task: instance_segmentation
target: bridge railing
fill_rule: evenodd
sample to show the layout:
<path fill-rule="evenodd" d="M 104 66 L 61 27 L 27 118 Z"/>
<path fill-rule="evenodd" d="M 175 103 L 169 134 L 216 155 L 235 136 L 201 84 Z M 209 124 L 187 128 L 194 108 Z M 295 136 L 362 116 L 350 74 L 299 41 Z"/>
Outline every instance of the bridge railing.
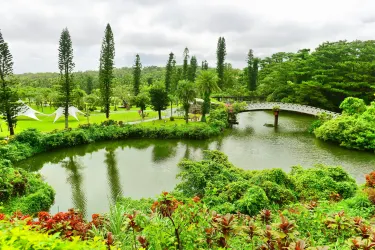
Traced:
<path fill-rule="evenodd" d="M 317 115 L 320 113 L 326 113 L 331 115 L 334 117 L 338 116 L 341 114 L 334 112 L 315 107 L 307 105 L 297 104 L 292 103 L 272 102 L 248 102 L 248 108 L 249 110 L 254 109 L 254 110 L 259 109 L 271 110 L 274 106 L 279 106 L 281 110 L 283 110 L 294 111 L 308 114 Z"/>

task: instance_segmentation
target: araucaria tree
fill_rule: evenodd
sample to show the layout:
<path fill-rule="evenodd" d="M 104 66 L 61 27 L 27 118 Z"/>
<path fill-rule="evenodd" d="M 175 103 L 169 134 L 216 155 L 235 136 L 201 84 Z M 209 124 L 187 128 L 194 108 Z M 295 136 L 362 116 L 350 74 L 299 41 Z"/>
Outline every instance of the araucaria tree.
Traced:
<path fill-rule="evenodd" d="M 248 89 L 251 91 L 255 91 L 257 86 L 258 69 L 258 65 L 259 61 L 258 58 L 254 58 L 253 51 L 250 49 L 248 53 L 248 57 L 247 62 L 248 66 L 247 67 L 247 71 L 248 77 L 247 75 L 248 81 Z"/>
<path fill-rule="evenodd" d="M 198 64 L 197 60 L 195 56 L 192 56 L 190 62 L 190 67 L 188 69 L 188 80 L 194 82 L 196 77 L 197 67 L 198 69 Z"/>
<path fill-rule="evenodd" d="M 113 73 L 114 63 L 115 49 L 114 38 L 111 26 L 107 24 L 104 37 L 102 43 L 100 58 L 99 77 L 100 86 L 100 90 L 102 102 L 107 119 L 109 118 L 110 112 L 110 108 L 112 93 L 112 87 Z"/>
<path fill-rule="evenodd" d="M 167 92 L 169 92 L 171 88 L 173 79 L 173 66 L 174 54 L 172 52 L 169 54 L 169 58 L 166 66 L 165 83 L 165 88 Z"/>
<path fill-rule="evenodd" d="M 168 106 L 169 101 L 168 94 L 165 87 L 160 83 L 155 83 L 151 88 L 149 92 L 150 96 L 150 102 L 153 109 L 153 110 L 158 111 L 159 119 L 160 120 L 162 119 L 161 115 L 161 111 L 166 109 Z"/>
<path fill-rule="evenodd" d="M 218 86 L 222 89 L 224 85 L 224 68 L 226 53 L 226 47 L 225 38 L 223 37 L 219 37 L 218 43 L 217 46 L 217 66 L 216 71 L 219 78 Z"/>
<path fill-rule="evenodd" d="M 13 73 L 13 65 L 12 56 L 9 50 L 8 44 L 4 40 L 0 30 L 0 81 L 1 85 L 0 94 L 0 115 L 2 115 L 8 126 L 9 131 L 10 135 L 14 135 L 14 127 L 17 121 L 16 117 L 20 109 L 22 104 L 18 102 L 18 98 L 17 91 L 11 87 L 11 77 Z"/>
<path fill-rule="evenodd" d="M 137 53 L 136 57 L 135 62 L 133 66 L 133 83 L 134 95 L 136 96 L 139 94 L 140 90 L 141 79 L 142 65 L 140 59 L 140 57 Z"/>
<path fill-rule="evenodd" d="M 189 51 L 187 47 L 184 49 L 183 56 L 184 60 L 183 60 L 182 77 L 182 79 L 187 80 L 188 80 L 188 73 L 189 67 L 188 63 L 189 57 Z"/>
<path fill-rule="evenodd" d="M 202 116 L 201 121 L 204 122 L 206 121 L 206 116 L 209 112 L 210 106 L 210 97 L 212 93 L 216 91 L 220 91 L 220 90 L 217 84 L 218 80 L 218 77 L 215 72 L 210 71 L 206 70 L 202 70 L 204 71 L 201 71 L 197 78 L 197 83 L 199 91 L 202 95 L 204 100 L 202 112 Z"/>
<path fill-rule="evenodd" d="M 69 112 L 69 106 L 72 105 L 73 99 L 73 93 L 74 87 L 73 76 L 72 72 L 75 65 L 73 61 L 73 48 L 71 38 L 69 32 L 66 27 L 62 32 L 60 37 L 59 46 L 58 53 L 59 51 L 58 58 L 59 58 L 58 62 L 60 73 L 60 86 L 59 90 L 60 94 L 60 101 L 64 109 L 65 122 L 65 126 L 66 130 L 69 126 L 68 124 Z"/>
<path fill-rule="evenodd" d="M 187 124 L 189 116 L 188 115 L 190 106 L 190 102 L 194 101 L 195 96 L 196 98 L 196 93 L 194 83 L 186 80 L 182 80 L 180 81 L 179 81 L 176 93 L 183 106 L 185 113 L 185 118 Z"/>
<path fill-rule="evenodd" d="M 201 65 L 202 69 L 203 70 L 208 70 L 208 64 L 207 60 L 203 60 L 205 61 L 202 61 L 202 67 Z"/>

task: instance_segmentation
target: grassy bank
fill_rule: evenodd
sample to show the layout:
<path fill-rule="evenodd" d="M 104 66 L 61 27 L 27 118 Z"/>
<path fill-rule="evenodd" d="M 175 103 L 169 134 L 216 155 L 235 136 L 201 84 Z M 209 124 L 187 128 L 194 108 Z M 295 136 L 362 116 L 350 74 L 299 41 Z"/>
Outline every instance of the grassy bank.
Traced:
<path fill-rule="evenodd" d="M 17 125 L 15 131 L 19 133 L 26 129 L 30 128 L 34 128 L 40 131 L 45 132 L 50 132 L 54 130 L 60 130 L 64 129 L 65 124 L 64 117 L 62 117 L 54 123 L 55 116 L 49 116 L 37 115 L 40 121 L 35 120 L 27 117 L 21 116 L 18 119 Z M 133 110 L 127 111 L 121 110 L 123 111 L 115 111 L 111 113 L 110 118 L 111 120 L 127 122 L 141 121 L 142 120 L 140 116 L 137 111 Z M 88 122 L 87 117 L 80 114 L 76 117 L 78 117 L 79 121 L 72 117 L 69 117 L 69 127 L 76 128 Z M 100 123 L 107 120 L 104 113 L 96 112 L 91 112 L 89 119 L 90 123 Z M 7 125 L 2 121 L 1 125 L 0 138 L 8 136 Z M 150 119 L 157 118 L 158 116 L 157 112 L 149 110 L 145 112 L 149 114 L 145 119 Z M 46 107 L 45 110 L 48 109 L 51 113 L 56 110 Z"/>

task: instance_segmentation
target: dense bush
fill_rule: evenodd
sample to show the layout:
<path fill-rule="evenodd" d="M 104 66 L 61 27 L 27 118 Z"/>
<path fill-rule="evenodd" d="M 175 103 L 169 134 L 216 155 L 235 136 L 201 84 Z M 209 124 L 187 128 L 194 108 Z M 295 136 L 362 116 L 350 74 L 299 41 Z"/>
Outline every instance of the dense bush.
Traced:
<path fill-rule="evenodd" d="M 18 169 L 6 167 L 0 167 L 0 201 L 3 205 L 6 212 L 20 211 L 24 213 L 35 214 L 42 210 L 49 210 L 54 201 L 55 192 L 49 185 L 42 180 L 40 174 L 30 173 L 22 169 Z"/>
<path fill-rule="evenodd" d="M 333 194 L 339 194 L 341 198 L 348 198 L 354 196 L 357 189 L 356 183 L 354 179 L 349 176 L 341 167 L 327 167 L 323 165 L 318 165 L 314 168 L 304 169 L 301 167 L 293 167 L 290 175 L 293 179 L 295 186 L 295 190 L 298 195 L 300 199 L 306 200 L 317 199 L 328 199 Z"/>
<path fill-rule="evenodd" d="M 343 115 L 331 120 L 326 121 L 314 130 L 316 137 L 328 141 L 339 143 L 341 146 L 353 149 L 375 151 L 375 105 L 374 101 L 370 106 L 365 106 L 363 100 L 355 98 L 346 98 L 339 107 L 343 109 Z"/>
<path fill-rule="evenodd" d="M 354 196 L 357 190 L 357 186 L 354 180 L 340 167 L 329 167 L 318 164 L 315 168 L 307 169 L 300 167 L 294 167 L 289 175 L 280 169 L 276 169 L 257 171 L 247 171 L 233 166 L 228 160 L 227 156 L 218 151 L 204 151 L 204 157 L 202 161 L 198 162 L 187 160 L 182 161 L 179 165 L 181 171 L 178 177 L 182 180 L 176 187 L 176 193 L 180 193 L 186 197 L 200 196 L 208 207 L 221 213 L 234 213 L 238 211 L 246 214 L 253 215 L 264 208 L 271 207 L 282 207 L 288 204 L 294 203 L 299 200 L 303 201 L 318 200 L 336 200 L 349 198 Z"/>

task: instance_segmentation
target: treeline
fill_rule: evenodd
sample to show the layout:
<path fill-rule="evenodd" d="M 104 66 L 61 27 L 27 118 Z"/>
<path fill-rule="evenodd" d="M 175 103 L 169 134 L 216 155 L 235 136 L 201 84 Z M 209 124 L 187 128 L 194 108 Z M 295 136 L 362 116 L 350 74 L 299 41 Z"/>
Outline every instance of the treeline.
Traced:
<path fill-rule="evenodd" d="M 236 69 L 224 61 L 223 67 L 209 68 L 207 62 L 203 61 L 201 65 L 196 64 L 197 60 L 194 56 L 190 58 L 185 48 L 183 64 L 177 65 L 172 52 L 169 56 L 166 67 L 143 67 L 141 77 L 141 85 L 146 85 L 156 81 L 163 81 L 170 86 L 174 85 L 185 76 L 191 80 L 203 69 L 208 69 L 212 71 L 222 70 L 223 73 L 219 76 L 221 89 L 214 94 L 236 96 L 251 96 L 255 99 L 286 102 L 300 103 L 337 111 L 340 104 L 345 98 L 351 96 L 364 99 L 367 104 L 374 99 L 375 69 L 375 41 L 349 41 L 327 42 L 320 45 L 313 52 L 308 49 L 302 49 L 295 53 L 279 52 L 263 59 L 255 58 L 251 49 L 248 54 L 248 66 L 243 69 Z M 50 88 L 59 82 L 59 74 L 55 73 L 17 74 L 18 81 L 23 88 L 30 87 L 39 88 L 37 87 Z M 98 71 L 87 71 L 74 73 L 77 85 L 88 94 L 99 87 Z M 114 70 L 114 86 L 127 86 L 131 91 L 133 83 L 133 68 L 119 68 Z M 177 68 L 174 76 L 166 73 L 173 65 Z M 190 72 L 186 69 L 188 64 L 192 65 Z"/>
<path fill-rule="evenodd" d="M 311 105 L 317 107 L 338 111 L 341 102 L 347 97 L 357 97 L 363 99 L 368 105 L 374 98 L 375 76 L 375 41 L 371 40 L 367 41 L 357 41 L 349 42 L 345 41 L 331 42 L 326 42 L 322 44 L 312 52 L 308 49 L 304 49 L 300 50 L 296 53 L 277 53 L 260 61 L 260 65 L 261 69 L 259 73 L 258 85 L 258 93 L 261 97 L 270 101 L 277 101 L 298 103 Z"/>

